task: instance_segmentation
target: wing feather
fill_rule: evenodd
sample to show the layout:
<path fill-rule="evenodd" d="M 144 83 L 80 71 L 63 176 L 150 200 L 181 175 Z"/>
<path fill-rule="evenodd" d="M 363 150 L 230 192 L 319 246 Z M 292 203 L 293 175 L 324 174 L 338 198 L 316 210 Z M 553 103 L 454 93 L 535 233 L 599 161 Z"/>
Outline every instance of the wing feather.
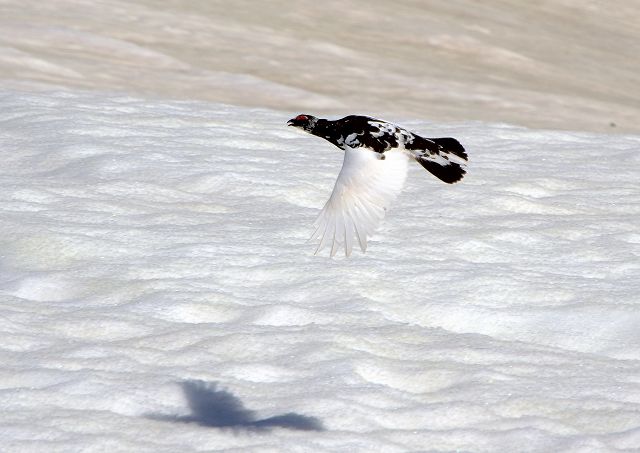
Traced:
<path fill-rule="evenodd" d="M 377 228 L 391 203 L 401 191 L 406 178 L 408 157 L 402 150 L 385 152 L 385 160 L 380 159 L 380 154 L 363 147 L 345 149 L 343 165 L 337 179 L 331 195 L 315 222 L 316 229 L 312 238 L 320 241 L 316 253 L 320 252 L 326 246 L 331 245 L 330 255 L 334 256 L 340 248 L 344 247 L 345 255 L 351 255 L 355 237 L 363 252 L 367 250 L 367 239 Z"/>

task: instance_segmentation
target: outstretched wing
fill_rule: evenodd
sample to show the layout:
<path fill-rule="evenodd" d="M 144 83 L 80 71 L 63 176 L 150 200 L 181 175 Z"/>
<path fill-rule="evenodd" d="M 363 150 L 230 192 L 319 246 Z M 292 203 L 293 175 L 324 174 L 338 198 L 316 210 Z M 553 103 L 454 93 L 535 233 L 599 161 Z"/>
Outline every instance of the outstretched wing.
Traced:
<path fill-rule="evenodd" d="M 364 253 L 366 249 L 367 238 L 372 234 L 386 214 L 386 210 L 401 191 L 406 178 L 408 157 L 402 150 L 385 152 L 383 160 L 380 154 L 364 147 L 346 147 L 343 164 L 332 193 L 315 223 L 316 229 L 311 239 L 320 240 L 316 254 L 326 246 L 331 245 L 331 257 L 343 246 L 346 256 L 350 255 L 356 239 Z"/>

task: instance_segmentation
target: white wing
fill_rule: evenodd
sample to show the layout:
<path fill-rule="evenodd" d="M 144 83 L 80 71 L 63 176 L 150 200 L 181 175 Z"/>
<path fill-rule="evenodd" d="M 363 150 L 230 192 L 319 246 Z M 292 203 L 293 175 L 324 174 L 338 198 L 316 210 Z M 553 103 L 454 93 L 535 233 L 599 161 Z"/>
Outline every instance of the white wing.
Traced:
<path fill-rule="evenodd" d="M 339 248 L 344 247 L 346 257 L 351 254 L 354 238 L 358 241 L 363 252 L 367 249 L 367 239 L 374 231 L 384 217 L 387 209 L 401 191 L 406 178 L 408 157 L 402 150 L 386 151 L 384 160 L 380 159 L 380 154 L 363 147 L 345 149 L 343 165 L 331 195 L 314 224 L 316 228 L 312 238 L 320 241 L 315 254 L 331 243 L 331 257 L 335 255 Z"/>

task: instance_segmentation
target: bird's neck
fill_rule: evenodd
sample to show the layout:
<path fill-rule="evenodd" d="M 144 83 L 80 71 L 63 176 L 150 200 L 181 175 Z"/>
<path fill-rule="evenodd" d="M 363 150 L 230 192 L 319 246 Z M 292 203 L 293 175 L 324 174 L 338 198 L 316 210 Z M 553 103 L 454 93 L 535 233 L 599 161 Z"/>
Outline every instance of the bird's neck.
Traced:
<path fill-rule="evenodd" d="M 338 140 L 341 136 L 339 132 L 335 121 L 332 121 L 324 119 L 318 119 L 316 123 L 313 128 L 309 132 L 314 135 L 321 137 L 327 140 L 335 145 L 339 147 Z"/>
<path fill-rule="evenodd" d="M 309 132 L 315 135 L 320 135 L 324 133 L 327 129 L 329 127 L 329 123 L 331 123 L 331 121 L 324 119 L 317 119 L 311 126 L 309 130 Z"/>

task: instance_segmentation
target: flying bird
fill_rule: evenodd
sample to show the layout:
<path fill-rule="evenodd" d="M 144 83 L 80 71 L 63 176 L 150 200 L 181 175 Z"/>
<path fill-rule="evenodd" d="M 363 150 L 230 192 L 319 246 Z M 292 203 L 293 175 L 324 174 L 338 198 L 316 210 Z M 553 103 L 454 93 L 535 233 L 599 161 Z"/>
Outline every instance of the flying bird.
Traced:
<path fill-rule="evenodd" d="M 414 160 L 439 179 L 450 184 L 460 181 L 466 173 L 467 155 L 463 146 L 455 138 L 425 138 L 394 124 L 366 116 L 352 115 L 333 121 L 301 113 L 286 124 L 323 138 L 344 151 L 344 161 L 330 197 L 315 222 L 315 231 L 311 239 L 320 240 L 315 254 L 330 244 L 332 258 L 342 246 L 348 258 L 351 253 L 356 240 L 362 251 L 366 251 L 367 239 L 376 229 L 391 203 L 402 190 L 406 177 L 409 160 Z"/>

